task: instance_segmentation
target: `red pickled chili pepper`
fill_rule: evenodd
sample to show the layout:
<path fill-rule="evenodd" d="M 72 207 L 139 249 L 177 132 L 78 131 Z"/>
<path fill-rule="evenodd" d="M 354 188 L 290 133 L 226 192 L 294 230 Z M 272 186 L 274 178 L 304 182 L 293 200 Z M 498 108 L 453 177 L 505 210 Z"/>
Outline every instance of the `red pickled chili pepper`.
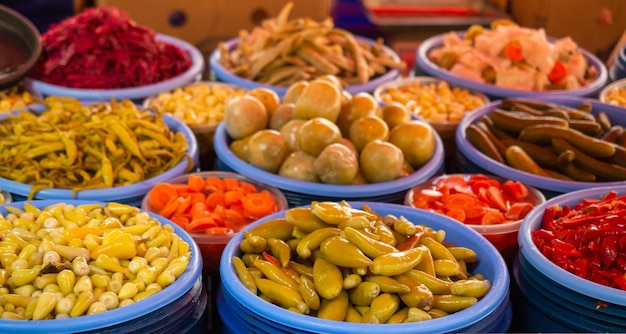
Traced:
<path fill-rule="evenodd" d="M 556 251 L 557 250 L 559 254 L 570 257 L 580 257 L 582 253 L 573 246 L 559 239 L 553 239 L 552 244 Z"/>
<path fill-rule="evenodd" d="M 278 267 L 282 267 L 281 263 L 280 262 L 277 258 L 266 252 L 263 252 L 262 255 L 265 260 Z"/>
<path fill-rule="evenodd" d="M 601 257 L 603 268 L 609 268 L 614 262 L 617 257 L 618 253 L 617 245 L 618 239 L 614 236 L 609 235 L 605 237 L 602 241 L 601 246 Z"/>

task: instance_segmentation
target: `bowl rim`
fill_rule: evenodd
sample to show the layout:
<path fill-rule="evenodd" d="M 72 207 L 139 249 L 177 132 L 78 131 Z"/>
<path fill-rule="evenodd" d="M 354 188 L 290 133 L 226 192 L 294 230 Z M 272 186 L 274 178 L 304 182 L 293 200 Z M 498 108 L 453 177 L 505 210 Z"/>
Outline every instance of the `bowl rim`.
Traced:
<path fill-rule="evenodd" d="M 465 134 L 465 129 L 480 117 L 499 106 L 502 100 L 496 100 L 478 109 L 464 117 L 456 130 L 455 137 L 458 152 L 470 161 L 489 173 L 514 180 L 517 180 L 527 185 L 533 186 L 543 190 L 548 190 L 560 193 L 568 192 L 602 186 L 618 186 L 624 184 L 624 181 L 602 182 L 592 182 L 568 181 L 545 177 L 540 176 L 518 170 L 507 165 L 496 161 L 488 157 L 479 151 L 472 145 L 468 141 Z M 579 105 L 583 103 L 590 103 L 593 107 L 594 113 L 598 110 L 608 111 L 612 110 L 616 113 L 623 113 L 622 108 L 601 102 L 595 99 L 580 97 L 557 95 L 548 96 L 544 95 L 537 95 L 533 96 L 520 97 L 520 99 L 553 103 L 571 106 Z"/>
<path fill-rule="evenodd" d="M 2 89 L 14 85 L 22 80 L 36 63 L 40 56 L 43 48 L 38 28 L 26 17 L 17 11 L 9 7 L 0 4 L 0 12 L 5 13 L 13 17 L 20 24 L 29 30 L 32 36 L 27 36 L 35 40 L 34 47 L 27 61 L 19 65 L 19 69 L 6 77 L 0 77 L 0 89 Z"/>
<path fill-rule="evenodd" d="M 618 107 L 626 108 L 626 105 L 622 106 L 623 105 L 615 104 L 611 103 L 606 100 L 609 93 L 613 91 L 614 90 L 622 88 L 626 89 L 626 78 L 621 78 L 621 79 L 614 81 L 603 88 L 598 97 L 598 101 Z"/>
<path fill-rule="evenodd" d="M 583 189 L 556 196 L 537 206 L 525 217 L 521 224 L 518 236 L 518 242 L 520 246 L 520 250 L 528 262 L 540 272 L 550 279 L 562 286 L 568 289 L 595 299 L 612 303 L 617 305 L 626 306 L 625 292 L 590 281 L 569 272 L 561 268 L 546 258 L 539 250 L 532 239 L 531 232 L 539 228 L 545 209 L 557 205 L 562 206 L 568 204 L 573 205 L 579 202 L 585 198 L 600 198 L 610 191 L 615 190 L 620 195 L 626 194 L 626 184 L 619 186 L 606 186 Z"/>
<path fill-rule="evenodd" d="M 99 89 L 75 88 L 65 87 L 49 83 L 29 77 L 24 80 L 31 84 L 33 88 L 45 96 L 57 95 L 73 97 L 82 100 L 110 100 L 111 98 L 120 99 L 132 99 L 130 100 L 142 99 L 148 96 L 153 95 L 155 91 L 166 91 L 186 84 L 195 80 L 198 75 L 204 70 L 204 59 L 200 51 L 193 45 L 183 40 L 173 36 L 157 33 L 156 38 L 164 42 L 175 45 L 179 47 L 188 53 L 191 59 L 191 64 L 185 71 L 178 75 L 163 81 L 147 85 L 127 88 L 107 89 Z"/>
<path fill-rule="evenodd" d="M 459 222 L 460 223 L 467 226 L 483 235 L 499 235 L 518 231 L 523 219 L 499 224 L 489 225 L 476 225 Z M 405 204 L 411 207 L 415 207 L 412 200 L 411 200 L 415 190 L 427 187 L 433 185 L 439 180 L 450 176 L 461 175 L 466 179 L 467 179 L 474 175 L 484 175 L 490 178 L 503 182 L 508 179 L 499 176 L 483 173 L 453 173 L 447 174 L 445 173 L 434 177 L 420 184 L 413 186 L 407 193 L 405 197 Z M 534 202 L 532 206 L 536 206 L 545 202 L 546 200 L 545 195 L 536 188 L 532 186 L 524 184 L 524 186 L 529 190 L 528 202 L 530 198 Z"/>
<path fill-rule="evenodd" d="M 289 206 L 288 202 L 284 194 L 278 188 L 250 178 L 244 175 L 235 172 L 221 171 L 202 171 L 198 172 L 188 173 L 177 176 L 168 180 L 163 181 L 163 183 L 183 183 L 192 175 L 202 176 L 204 178 L 211 176 L 221 178 L 235 178 L 240 181 L 245 181 L 269 191 L 275 199 L 277 207 L 277 212 L 287 209 Z M 217 244 L 224 240 L 224 244 L 238 232 L 233 231 L 232 233 L 210 235 L 210 234 L 187 232 L 197 242 L 204 244 Z M 151 188 L 150 191 L 143 198 L 140 208 L 145 211 L 155 214 L 159 214 L 152 210 L 149 204 L 148 199 L 152 190 Z"/>
<path fill-rule="evenodd" d="M 223 122 L 218 125 L 214 139 L 214 146 L 217 157 L 229 167 L 236 172 L 254 179 L 258 179 L 283 191 L 288 191 L 298 193 L 305 193 L 309 195 L 326 197 L 330 196 L 335 197 L 353 198 L 366 196 L 370 197 L 384 195 L 402 191 L 436 174 L 444 167 L 444 148 L 443 143 L 437 131 L 433 128 L 433 133 L 435 140 L 435 149 L 429 161 L 409 175 L 392 181 L 359 185 L 342 185 L 308 182 L 289 178 L 265 171 L 244 162 L 230 150 L 227 140 L 228 136 Z"/>
<path fill-rule="evenodd" d="M 472 95 L 476 96 L 481 99 L 484 105 L 485 105 L 491 102 L 487 95 L 477 90 L 463 87 L 449 82 L 444 79 L 430 76 L 414 76 L 412 77 L 398 78 L 392 81 L 387 82 L 377 87 L 372 94 L 375 99 L 382 105 L 387 104 L 382 99 L 381 95 L 391 88 L 400 88 L 416 82 L 428 84 L 432 84 L 444 82 L 448 84 L 450 88 L 458 88 L 466 91 Z M 425 118 L 411 110 L 410 110 L 412 114 L 419 118 L 428 122 L 435 126 L 444 126 L 448 125 L 455 126 L 461 121 L 455 122 L 432 120 Z M 463 114 L 474 111 L 475 109 L 471 110 L 465 110 Z"/>
<path fill-rule="evenodd" d="M 151 178 L 129 185 L 108 188 L 83 190 L 75 193 L 72 199 L 72 190 L 68 189 L 54 188 L 48 188 L 38 191 L 35 195 L 35 199 L 44 200 L 91 200 L 100 201 L 105 198 L 110 201 L 128 199 L 139 195 L 143 196 L 146 190 L 165 179 L 171 178 L 190 168 L 189 163 L 192 159 L 195 166 L 199 166 L 199 150 L 197 141 L 195 136 L 191 129 L 184 123 L 169 115 L 162 115 L 163 119 L 172 131 L 181 132 L 185 137 L 188 143 L 187 155 L 191 156 L 191 160 L 183 158 L 180 162 L 164 172 Z M 8 192 L 25 197 L 28 196 L 34 185 L 17 182 L 16 181 L 0 177 L 0 181 L 1 189 Z M 42 105 L 34 105 L 28 107 L 37 110 L 46 108 Z M 0 115 L 0 119 L 7 116 Z"/>
<path fill-rule="evenodd" d="M 469 80 L 453 74 L 446 70 L 441 69 L 438 65 L 431 61 L 427 54 L 434 48 L 442 45 L 444 37 L 449 32 L 433 36 L 425 40 L 418 46 L 416 54 L 416 63 L 421 70 L 430 75 L 442 78 L 451 83 L 454 83 L 460 86 L 471 86 L 471 88 L 479 90 L 490 96 L 499 97 L 521 97 L 531 95 L 560 96 L 564 95 L 569 96 L 594 96 L 605 86 L 608 80 L 608 71 L 606 65 L 590 52 L 584 49 L 579 47 L 583 54 L 598 71 L 598 78 L 586 85 L 577 89 L 540 91 L 527 91 L 500 87 L 492 84 L 487 84 Z M 450 31 L 461 37 L 465 36 L 466 31 Z M 547 37 L 550 42 L 554 42 L 557 38 Z"/>
<path fill-rule="evenodd" d="M 148 298 L 122 308 L 113 309 L 103 313 L 94 315 L 67 319 L 57 319 L 43 323 L 28 321 L 10 321 L 0 320 L 0 328 L 6 327 L 19 332 L 30 332 L 34 333 L 44 328 L 48 332 L 65 333 L 69 331 L 79 331 L 101 329 L 120 324 L 132 319 L 137 319 L 151 312 L 155 312 L 165 305 L 164 301 L 159 302 L 155 299 Z M 178 299 L 188 293 L 200 276 L 202 269 L 202 263 L 199 249 L 187 233 L 175 224 L 159 216 L 143 210 L 163 225 L 170 225 L 181 238 L 190 245 L 191 258 L 187 268 L 177 279 L 175 283 L 163 289 Z M 60 203 L 66 203 L 71 205 L 92 204 L 108 205 L 106 202 L 89 200 L 35 200 L 31 201 L 15 202 L 6 205 L 0 205 L 0 212 L 6 211 L 5 206 L 23 208 L 26 203 L 32 204 L 39 208 Z"/>
<path fill-rule="evenodd" d="M 219 81 L 223 81 L 231 83 L 250 89 L 261 87 L 272 89 L 280 96 L 284 95 L 288 89 L 288 87 L 270 85 L 253 81 L 236 75 L 227 70 L 220 62 L 221 57 L 219 48 L 217 48 L 209 55 L 209 66 L 212 72 Z M 379 85 L 383 83 L 394 79 L 400 77 L 402 71 L 399 69 L 391 68 L 384 74 L 370 80 L 366 83 L 344 87 L 343 89 L 349 93 L 354 94 L 365 91 L 373 91 Z M 227 50 L 232 50 L 241 39 L 237 37 L 224 42 L 224 45 Z M 395 51 L 386 45 L 382 45 L 383 50 L 393 57 L 393 59 L 399 61 L 400 57 Z M 355 40 L 367 43 L 371 45 L 376 44 L 376 41 L 366 37 L 355 35 Z"/>
<path fill-rule="evenodd" d="M 428 225 L 425 221 L 436 220 L 437 225 L 445 226 L 438 229 L 453 230 L 455 235 L 467 237 L 471 237 L 474 243 L 480 244 L 487 254 L 483 254 L 485 259 L 489 259 L 496 275 L 491 281 L 492 285 L 491 289 L 485 298 L 496 294 L 500 296 L 492 301 L 500 304 L 508 300 L 510 279 L 507 265 L 497 249 L 485 238 L 478 233 L 464 226 L 460 226 L 451 218 L 439 215 L 428 211 L 391 203 L 369 202 L 348 202 L 353 208 L 361 208 L 364 204 L 376 212 L 385 212 L 394 214 L 398 216 L 403 215 L 413 222 Z M 434 319 L 420 323 L 419 329 L 425 332 L 438 332 L 450 330 L 451 325 L 453 330 L 465 327 L 486 317 L 491 310 L 487 304 L 491 299 L 482 299 L 474 305 L 476 309 L 466 309 L 439 319 Z M 239 254 L 239 243 L 243 238 L 243 234 L 237 234 L 225 247 L 220 263 L 220 275 L 222 279 L 222 286 L 239 300 L 243 300 L 247 297 L 256 297 L 250 291 L 246 289 L 233 272 L 232 261 L 228 254 Z M 276 305 L 268 303 L 267 307 L 254 308 L 253 312 L 260 313 L 278 323 L 289 324 L 295 320 L 310 323 L 313 330 L 321 332 L 328 332 L 330 328 L 336 329 L 342 322 L 332 321 L 290 312 Z M 399 324 L 379 324 L 374 327 L 370 324 L 358 324 L 350 323 L 351 331 L 380 329 L 387 333 L 405 333 L 416 324 L 409 323 Z M 245 231 L 253 228 L 269 220 L 284 216 L 286 212 L 282 211 L 257 221 L 246 227 Z M 229 289 L 233 284 L 240 287 L 234 291 Z"/>

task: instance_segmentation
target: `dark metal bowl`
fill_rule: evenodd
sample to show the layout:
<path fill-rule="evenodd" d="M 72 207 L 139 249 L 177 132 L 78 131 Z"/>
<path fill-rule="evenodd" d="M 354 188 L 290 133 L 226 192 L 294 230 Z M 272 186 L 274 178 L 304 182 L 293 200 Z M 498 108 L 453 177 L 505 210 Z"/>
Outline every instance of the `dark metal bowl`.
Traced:
<path fill-rule="evenodd" d="M 0 51 L 0 89 L 12 86 L 19 82 L 35 64 L 39 57 L 42 49 L 40 33 L 33 23 L 19 13 L 5 6 L 0 5 Z"/>

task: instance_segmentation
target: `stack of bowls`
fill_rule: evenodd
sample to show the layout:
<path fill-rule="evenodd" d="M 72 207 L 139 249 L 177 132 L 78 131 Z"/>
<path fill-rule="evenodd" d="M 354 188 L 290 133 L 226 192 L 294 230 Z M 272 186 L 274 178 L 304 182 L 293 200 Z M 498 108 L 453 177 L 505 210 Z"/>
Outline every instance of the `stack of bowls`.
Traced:
<path fill-rule="evenodd" d="M 252 89 L 258 87 L 263 87 L 268 88 L 283 96 L 289 87 L 265 84 L 244 78 L 236 74 L 224 67 L 221 61 L 220 49 L 218 48 L 212 52 L 209 58 L 209 65 L 212 74 L 217 81 L 228 83 L 243 87 L 247 89 Z M 376 77 L 365 83 L 352 85 L 344 87 L 346 91 L 352 94 L 360 92 L 372 92 L 380 85 L 398 78 L 401 76 L 401 70 L 393 68 L 388 70 L 385 74 Z M 234 38 L 223 43 L 226 50 L 230 51 L 234 50 L 239 42 L 240 38 Z M 382 45 L 382 51 L 390 55 L 396 61 L 400 61 L 399 55 L 389 47 Z M 370 45 L 377 45 L 376 41 L 364 37 L 354 36 L 359 43 L 364 43 Z"/>
<path fill-rule="evenodd" d="M 508 97 L 518 97 L 538 94 L 548 96 L 566 95 L 570 96 L 589 97 L 596 96 L 606 84 L 608 80 L 608 71 L 604 63 L 591 53 L 585 50 L 582 51 L 590 66 L 595 67 L 598 73 L 598 77 L 592 82 L 587 85 L 576 89 L 535 92 L 501 87 L 486 83 L 482 83 L 459 76 L 439 66 L 428 57 L 431 51 L 441 47 L 444 42 L 444 34 L 440 34 L 427 39 L 421 43 L 416 52 L 416 63 L 420 72 L 445 80 L 451 84 L 485 93 L 492 100 Z M 465 36 L 465 32 L 456 32 L 461 39 Z M 553 38 L 547 39 L 552 42 L 556 40 Z"/>
<path fill-rule="evenodd" d="M 516 180 L 539 189 L 547 199 L 563 193 L 600 186 L 621 186 L 624 181 L 600 182 L 586 182 L 563 180 L 541 176 L 521 171 L 505 164 L 500 163 L 484 154 L 471 144 L 467 138 L 466 131 L 469 125 L 480 120 L 482 116 L 487 115 L 501 105 L 502 101 L 495 101 L 467 115 L 460 123 L 456 133 L 457 153 L 457 163 L 463 173 L 480 173 L 496 175 L 507 179 Z M 626 114 L 622 107 L 606 104 L 593 99 L 588 99 L 576 97 L 534 95 L 525 100 L 552 103 L 572 107 L 577 107 L 584 103 L 592 105 L 594 115 L 601 111 L 605 112 L 612 124 L 626 126 Z"/>
<path fill-rule="evenodd" d="M 278 175 L 253 166 L 240 159 L 229 147 L 231 140 L 226 131 L 224 122 L 218 126 L 214 141 L 215 149 L 218 159 L 218 169 L 226 171 L 234 171 L 250 178 L 273 186 L 281 190 L 287 199 L 290 206 L 306 205 L 317 200 L 327 200 L 370 201 L 402 203 L 405 195 L 409 188 L 441 173 L 443 169 L 444 159 L 444 150 L 442 141 L 435 131 L 435 150 L 429 161 L 409 175 L 391 181 L 358 185 L 343 185 L 308 182 L 294 179 Z"/>
<path fill-rule="evenodd" d="M 170 225 L 175 233 L 190 246 L 191 257 L 187 268 L 173 283 L 154 295 L 126 306 L 96 314 L 64 319 L 55 319 L 31 321 L 9 320 L 4 319 L 0 320 L 0 332 L 39 333 L 45 332 L 52 333 L 128 333 L 132 332 L 151 333 L 206 333 L 206 319 L 207 295 L 202 282 L 201 272 L 202 266 L 200 253 L 192 238 L 183 230 L 171 222 L 157 215 L 150 215 L 163 225 Z M 23 210 L 26 204 L 42 209 L 62 202 L 69 205 L 76 205 L 94 204 L 107 205 L 99 201 L 63 200 L 65 201 L 39 200 L 15 203 L 0 206 L 0 214 L 5 215 L 16 210 L 8 211 L 8 206 Z"/>
<path fill-rule="evenodd" d="M 532 233 L 541 227 L 545 210 L 554 206 L 564 207 L 568 205 L 572 207 L 586 199 L 600 199 L 610 191 L 615 191 L 621 196 L 626 195 L 626 185 L 607 187 L 600 187 L 576 191 L 553 198 L 538 206 L 527 215 L 520 228 L 519 237 L 520 251 L 512 272 L 521 299 L 516 313 L 521 332 L 624 332 L 626 328 L 626 292 L 599 284 L 573 274 L 558 266 L 543 255 L 532 239 Z"/>
<path fill-rule="evenodd" d="M 188 232 L 199 248 L 202 257 L 204 274 L 213 277 L 219 277 L 219 265 L 222 253 L 226 245 L 240 230 L 232 230 L 228 233 L 220 234 L 207 234 L 200 232 Z M 228 178 L 249 183 L 255 186 L 258 191 L 268 191 L 274 199 L 276 204 L 276 212 L 284 210 L 288 208 L 287 200 L 283 194 L 276 188 L 251 179 L 236 173 L 212 171 L 201 172 L 181 175 L 164 182 L 174 184 L 186 184 L 191 175 L 199 176 L 206 180 L 207 178 L 214 177 L 224 180 Z M 159 214 L 149 203 L 150 192 L 148 192 L 142 201 L 141 208 L 146 211 Z M 248 225 L 238 226 L 242 228 Z"/>
<path fill-rule="evenodd" d="M 361 208 L 366 205 L 378 214 L 402 216 L 415 223 L 425 225 L 437 230 L 446 230 L 446 240 L 457 245 L 470 248 L 477 253 L 478 262 L 467 269 L 474 273 L 480 273 L 492 283 L 490 291 L 475 304 L 465 309 L 441 318 L 414 323 L 388 324 L 373 324 L 355 323 L 327 320 L 294 312 L 268 302 L 249 291 L 241 282 L 233 267 L 232 256 L 241 256 L 239 245 L 243 239 L 242 233 L 235 236 L 229 243 L 224 251 L 221 263 L 221 295 L 218 295 L 218 310 L 226 333 L 239 333 L 243 332 L 260 333 L 369 333 L 373 332 L 396 333 L 481 332 L 506 332 L 512 320 L 512 306 L 509 300 L 509 276 L 506 264 L 496 249 L 484 238 L 474 231 L 449 218 L 423 210 L 419 210 L 400 205 L 385 203 L 355 202 L 349 204 L 355 208 Z M 251 229 L 271 219 L 283 217 L 284 211 L 256 222 L 246 229 Z"/>

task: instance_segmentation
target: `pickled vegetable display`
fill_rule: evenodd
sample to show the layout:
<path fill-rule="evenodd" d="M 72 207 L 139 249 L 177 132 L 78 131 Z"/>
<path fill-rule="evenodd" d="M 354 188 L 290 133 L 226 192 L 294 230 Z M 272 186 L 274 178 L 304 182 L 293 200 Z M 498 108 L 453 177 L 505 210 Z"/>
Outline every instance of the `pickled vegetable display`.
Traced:
<path fill-rule="evenodd" d="M 191 254 L 189 245 L 168 225 L 163 225 L 138 208 L 118 203 L 73 205 L 60 202 L 40 209 L 26 201 L 22 209 L 9 205 L 5 207 L 8 213 L 0 216 L 0 229 L 3 235 L 0 245 L 1 250 L 0 287 L 0 318 L 7 320 L 43 320 L 72 318 L 105 312 L 147 299 L 174 283 L 185 271 L 189 263 Z"/>
<path fill-rule="evenodd" d="M 133 184 L 160 174 L 168 170 L 185 158 L 190 159 L 187 155 L 188 143 L 183 133 L 171 131 L 160 115 L 147 110 L 141 110 L 129 100 L 94 103 L 86 105 L 76 99 L 50 96 L 45 99 L 46 110 L 38 116 L 24 110 L 15 116 L 0 120 L 0 176 L 13 181 L 33 185 L 29 198 L 33 197 L 39 190 L 49 188 L 61 188 L 76 191 Z"/>
<path fill-rule="evenodd" d="M 299 207 L 286 210 L 284 217 L 266 221 L 245 232 L 239 247 L 243 254 L 232 258 L 234 269 L 241 282 L 248 290 L 270 302 L 295 312 L 332 320 L 365 323 L 393 323 L 416 322 L 445 316 L 472 306 L 490 291 L 491 282 L 478 273 L 471 273 L 467 266 L 479 261 L 475 252 L 468 248 L 446 243 L 444 230 L 436 230 L 404 218 L 391 215 L 380 216 L 366 206 L 360 209 L 353 208 L 347 202 L 313 202 L 310 207 Z"/>
<path fill-rule="evenodd" d="M 626 258 L 624 254 L 626 247 L 626 229 L 624 228 L 626 208 L 626 196 L 618 194 L 614 191 L 609 191 L 601 198 L 586 198 L 575 204 L 566 206 L 556 205 L 545 209 L 540 228 L 531 232 L 533 242 L 544 256 L 558 266 L 575 275 L 596 283 L 622 290 L 626 290 Z"/>
<path fill-rule="evenodd" d="M 411 120 L 409 111 L 403 105 L 392 105 L 380 106 L 371 93 L 362 92 L 352 95 L 344 90 L 335 76 L 327 76 L 309 81 L 301 81 L 290 86 L 282 102 L 276 94 L 267 96 L 267 89 L 255 88 L 242 97 L 235 98 L 226 106 L 224 122 L 226 132 L 230 138 L 229 148 L 240 159 L 264 171 L 303 181 L 345 185 L 386 182 L 409 175 L 427 163 L 434 156 L 436 134 L 432 127 L 423 120 Z M 259 90 L 266 90 L 266 98 L 261 102 Z"/>
<path fill-rule="evenodd" d="M 253 81 L 270 85 L 286 87 L 300 80 L 310 80 L 325 75 L 336 75 L 344 86 L 366 83 L 394 68 L 403 69 L 406 65 L 403 61 L 394 58 L 384 47 L 382 39 L 378 39 L 373 46 L 359 41 L 351 32 L 335 27 L 331 18 L 318 22 L 314 21 L 309 18 L 288 19 L 294 3 L 289 1 L 276 17 L 265 20 L 250 31 L 240 31 L 238 44 L 230 51 L 223 42 L 219 44 L 220 62 L 225 68 L 234 74 Z"/>
<path fill-rule="evenodd" d="M 619 124 L 612 124 L 607 114 L 601 110 L 591 110 L 592 106 L 584 103 L 576 108 L 550 103 L 521 99 L 504 99 L 501 104 L 476 122 L 468 126 L 465 130 L 466 139 L 478 150 L 493 160 L 531 174 L 568 181 L 593 182 L 621 181 L 626 179 L 626 138 L 623 134 L 623 126 Z"/>

